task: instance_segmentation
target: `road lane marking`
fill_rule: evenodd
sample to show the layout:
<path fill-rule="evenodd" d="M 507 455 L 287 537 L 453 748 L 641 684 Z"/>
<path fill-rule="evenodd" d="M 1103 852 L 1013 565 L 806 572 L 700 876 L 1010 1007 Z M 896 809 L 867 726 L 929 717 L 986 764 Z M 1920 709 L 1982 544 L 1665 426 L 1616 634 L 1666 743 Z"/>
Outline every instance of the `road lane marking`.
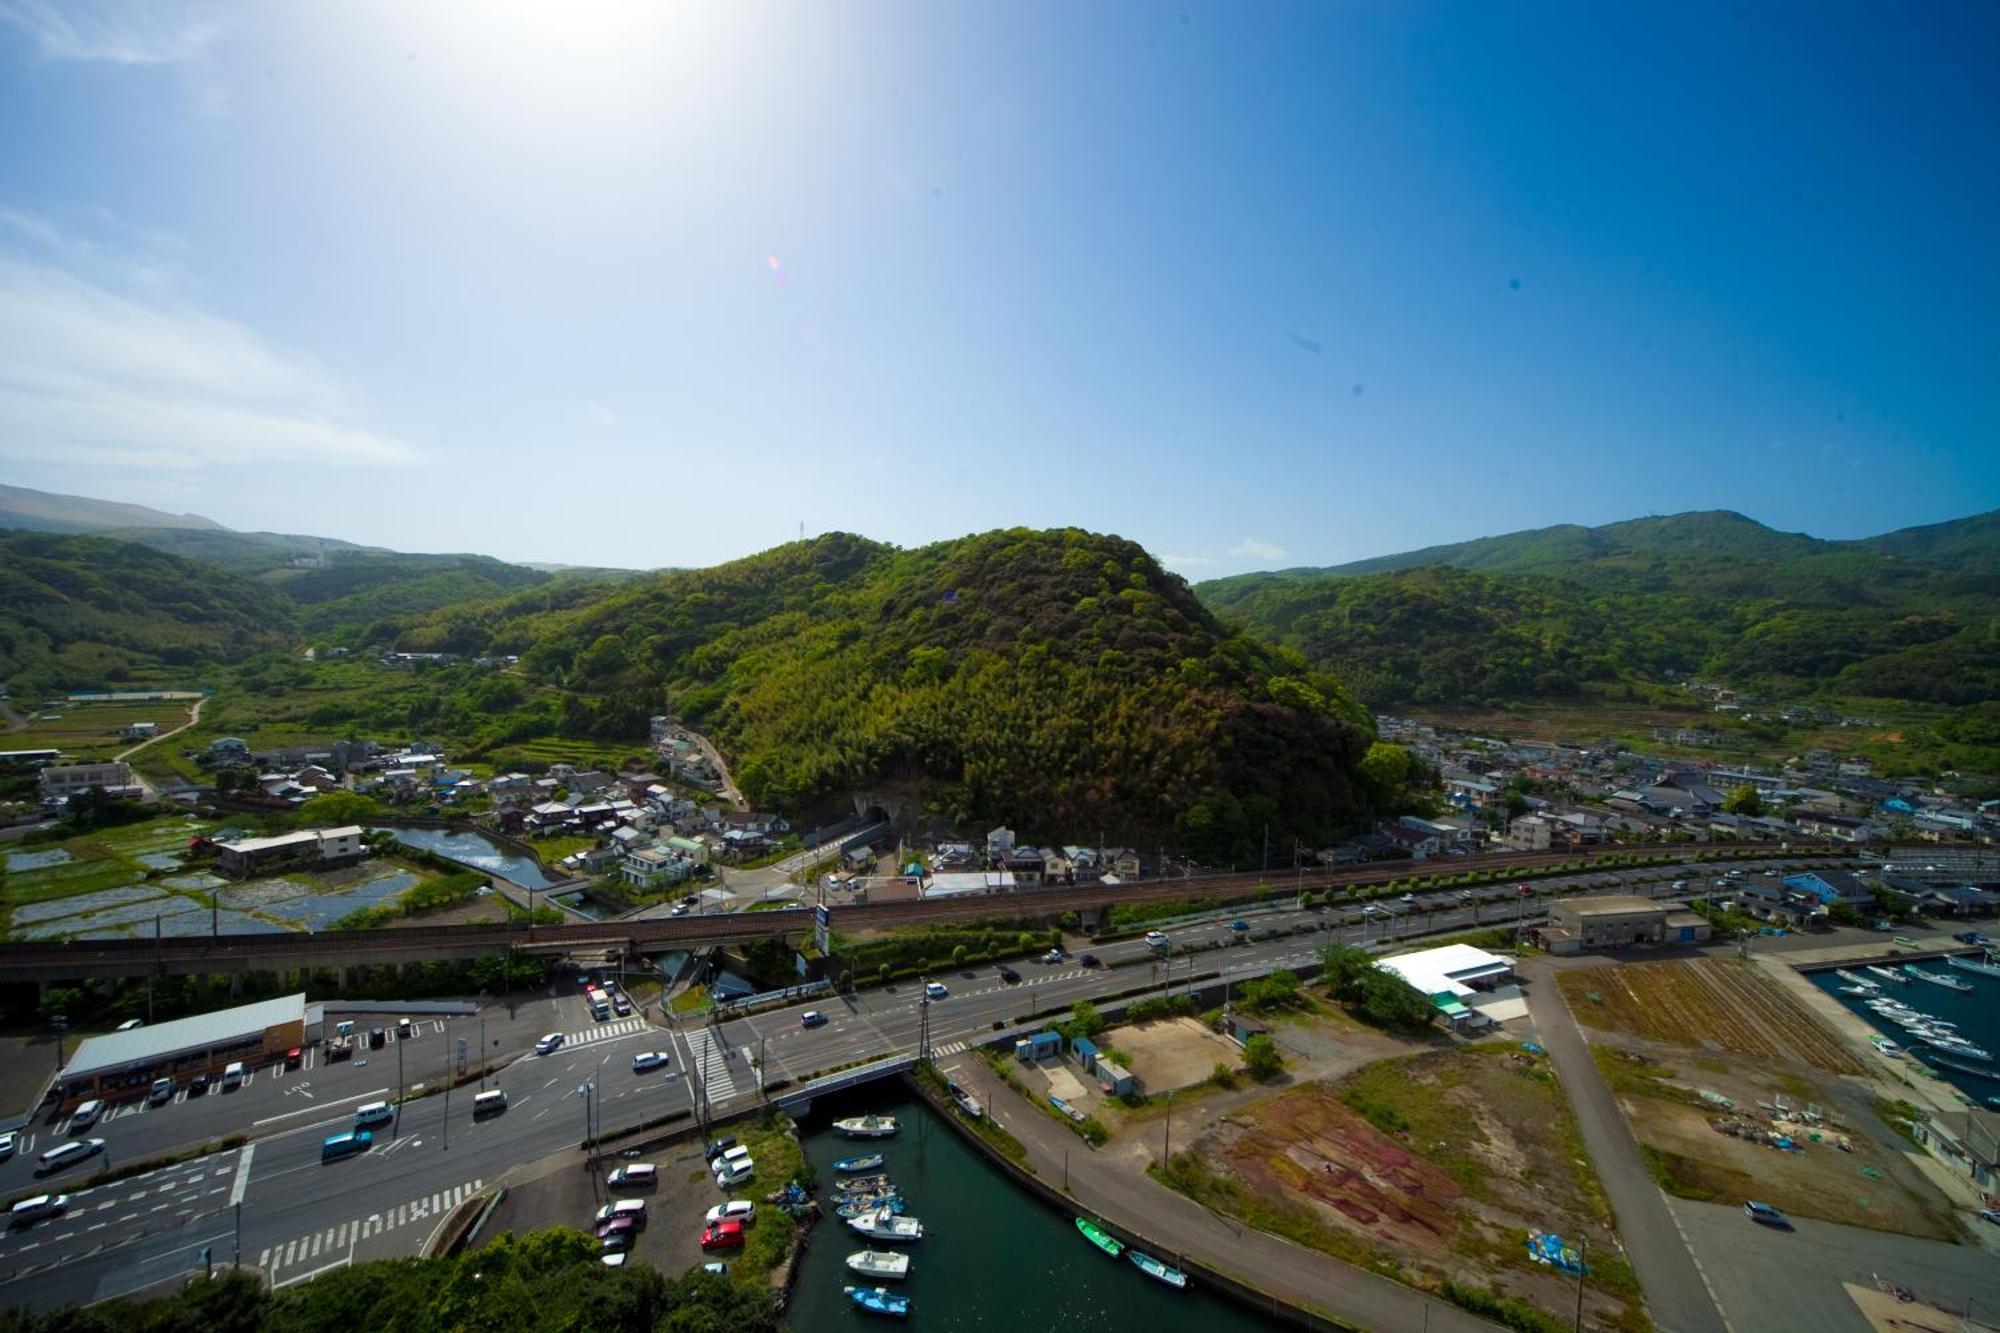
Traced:
<path fill-rule="evenodd" d="M 247 1190 L 249 1181 L 251 1164 L 256 1144 L 250 1142 L 241 1149 L 231 1192 L 230 1202 L 232 1207 L 241 1205 Z"/>
<path fill-rule="evenodd" d="M 354 1096 L 304 1107 L 294 1111 L 253 1121 L 253 1126 L 261 1126 L 307 1114 L 322 1113 L 331 1108 L 353 1102 L 379 1098 L 385 1095 L 389 1089 L 383 1088 Z"/>

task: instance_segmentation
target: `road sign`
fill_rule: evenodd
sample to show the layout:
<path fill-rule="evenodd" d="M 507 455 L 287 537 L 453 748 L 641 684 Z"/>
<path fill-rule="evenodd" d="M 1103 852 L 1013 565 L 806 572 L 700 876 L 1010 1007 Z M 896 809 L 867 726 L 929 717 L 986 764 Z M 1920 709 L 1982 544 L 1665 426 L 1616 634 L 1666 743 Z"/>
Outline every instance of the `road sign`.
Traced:
<path fill-rule="evenodd" d="M 819 953 L 823 956 L 830 954 L 829 936 L 830 912 L 825 904 L 815 906 L 815 945 Z"/>

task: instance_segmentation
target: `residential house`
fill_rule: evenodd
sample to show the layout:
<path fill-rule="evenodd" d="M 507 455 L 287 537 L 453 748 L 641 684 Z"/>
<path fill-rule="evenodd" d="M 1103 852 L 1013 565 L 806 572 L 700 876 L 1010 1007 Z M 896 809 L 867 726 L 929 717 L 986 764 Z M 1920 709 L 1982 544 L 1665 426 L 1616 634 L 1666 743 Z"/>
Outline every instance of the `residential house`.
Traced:
<path fill-rule="evenodd" d="M 144 795 L 145 789 L 134 781 L 130 765 L 119 760 L 93 764 L 49 765 L 39 770 L 39 786 L 41 798 L 45 801 L 62 800 L 91 789 L 99 789 L 112 796 L 137 797 Z"/>
<path fill-rule="evenodd" d="M 1017 846 L 1003 853 L 999 859 L 999 867 L 1012 876 L 1016 884 L 1025 887 L 1034 887 L 1043 883 L 1046 875 L 1046 858 L 1040 850 L 1033 847 Z"/>
<path fill-rule="evenodd" d="M 989 860 L 994 860 L 1012 850 L 1015 844 L 1015 832 L 1003 825 L 990 830 L 986 836 L 986 849 Z"/>

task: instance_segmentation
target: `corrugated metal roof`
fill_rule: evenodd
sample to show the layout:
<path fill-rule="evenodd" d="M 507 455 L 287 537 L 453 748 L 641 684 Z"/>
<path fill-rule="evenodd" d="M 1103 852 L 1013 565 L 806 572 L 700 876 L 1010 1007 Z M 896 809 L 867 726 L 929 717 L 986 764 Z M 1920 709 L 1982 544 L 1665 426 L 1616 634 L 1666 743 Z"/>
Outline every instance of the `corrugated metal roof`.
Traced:
<path fill-rule="evenodd" d="M 269 1027 L 306 1018 L 305 995 L 301 993 L 224 1010 L 84 1039 L 63 1071 L 65 1081 L 104 1070 L 148 1065 L 178 1054 L 208 1049 L 262 1034 Z"/>

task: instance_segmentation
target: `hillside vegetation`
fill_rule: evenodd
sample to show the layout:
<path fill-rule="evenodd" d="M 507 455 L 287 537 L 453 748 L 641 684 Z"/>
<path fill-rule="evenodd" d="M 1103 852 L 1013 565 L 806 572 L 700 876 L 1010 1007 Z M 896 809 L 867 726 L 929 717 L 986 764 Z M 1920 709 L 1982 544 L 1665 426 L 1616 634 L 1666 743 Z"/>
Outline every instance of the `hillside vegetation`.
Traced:
<path fill-rule="evenodd" d="M 1574 694 L 1585 681 L 1698 675 L 1800 695 L 1820 691 L 1960 705 L 2000 698 L 2000 517 L 1992 514 L 1848 543 L 1775 532 L 1737 514 L 1705 512 L 1588 528 L 1565 526 L 1439 547 L 1323 570 L 1295 570 L 1212 581 L 1196 589 L 1206 604 L 1249 631 L 1301 652 L 1314 666 L 1337 671 L 1372 705 L 1494 703 Z"/>
<path fill-rule="evenodd" d="M 608 738 L 643 733 L 646 716 L 665 705 L 714 736 L 734 758 L 739 785 L 759 804 L 787 810 L 880 781 L 916 784 L 946 813 L 964 820 L 1010 821 L 1043 832 L 1131 839 L 1169 834 L 1191 851 L 1220 859 L 1249 856 L 1269 823 L 1273 836 L 1325 837 L 1353 824 L 1370 806 L 1354 775 L 1370 741 L 1369 719 L 1335 678 L 1225 628 L 1135 543 L 1085 532 L 1007 530 L 901 551 L 846 534 L 827 535 L 705 570 L 665 573 L 552 613 L 536 595 L 444 611 L 410 625 L 398 645 L 520 654 L 531 677 L 572 691 L 563 730 Z"/>

